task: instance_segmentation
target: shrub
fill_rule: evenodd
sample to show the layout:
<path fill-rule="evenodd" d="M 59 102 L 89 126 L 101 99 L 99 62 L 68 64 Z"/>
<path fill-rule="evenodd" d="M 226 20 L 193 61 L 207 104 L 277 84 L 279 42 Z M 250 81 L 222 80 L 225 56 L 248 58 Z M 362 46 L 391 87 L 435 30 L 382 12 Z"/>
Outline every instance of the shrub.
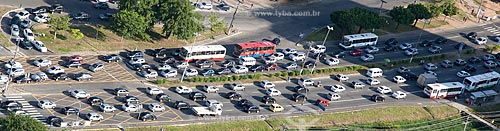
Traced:
<path fill-rule="evenodd" d="M 84 34 L 78 29 L 70 29 L 73 37 L 76 39 L 80 39 L 84 37 Z"/>
<path fill-rule="evenodd" d="M 270 73 L 269 72 L 268 77 L 272 78 L 276 76 L 275 75 L 274 73 Z"/>
<path fill-rule="evenodd" d="M 168 81 L 165 79 L 157 79 L 155 83 L 158 84 L 164 84 Z"/>
<path fill-rule="evenodd" d="M 288 72 L 285 72 L 281 73 L 281 76 L 285 77 L 289 75 Z"/>
<path fill-rule="evenodd" d="M 249 78 L 248 75 L 244 75 L 240 76 L 241 80 L 245 80 Z"/>
<path fill-rule="evenodd" d="M 301 75 L 305 75 L 310 74 L 310 71 L 308 70 L 303 70 Z"/>
<path fill-rule="evenodd" d="M 254 78 L 256 79 L 260 79 L 263 75 L 260 73 L 256 73 L 258 74 L 254 74 Z"/>
<path fill-rule="evenodd" d="M 296 75 L 295 71 L 291 71 L 290 73 L 289 71 L 289 76 L 295 76 Z"/>
<path fill-rule="evenodd" d="M 279 72 L 275 73 L 276 78 L 277 77 L 280 77 L 282 73 L 280 72 Z"/>

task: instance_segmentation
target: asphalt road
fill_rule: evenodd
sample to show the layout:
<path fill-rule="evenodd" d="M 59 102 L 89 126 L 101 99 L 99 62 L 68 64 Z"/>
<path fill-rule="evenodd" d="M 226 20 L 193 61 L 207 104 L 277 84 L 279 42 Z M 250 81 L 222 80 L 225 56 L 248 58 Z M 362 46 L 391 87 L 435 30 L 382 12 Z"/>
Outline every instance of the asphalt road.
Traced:
<path fill-rule="evenodd" d="M 319 98 L 325 98 L 325 95 L 331 92 L 328 85 L 340 84 L 344 86 L 348 89 L 340 94 L 342 98 L 337 101 L 332 101 L 331 105 L 326 108 L 325 112 L 332 112 L 349 111 L 383 106 L 398 105 L 430 105 L 439 104 L 439 102 L 428 99 L 426 95 L 422 92 L 422 89 L 416 86 L 415 81 L 408 81 L 405 83 L 397 84 L 391 80 L 396 74 L 395 70 L 384 72 L 384 77 L 376 79 L 381 80 L 381 84 L 376 86 L 370 86 L 366 85 L 364 89 L 353 89 L 350 84 L 344 83 L 328 78 L 315 79 L 315 81 L 322 81 L 324 87 L 307 87 L 311 90 L 307 94 L 308 100 L 302 105 L 292 100 L 291 95 L 295 93 L 293 87 L 297 86 L 296 79 L 292 79 L 292 82 L 279 82 L 275 83 L 278 90 L 283 94 L 279 96 L 275 96 L 277 103 L 285 107 L 284 112 L 273 113 L 267 109 L 267 105 L 259 101 L 264 94 L 262 87 L 250 84 L 246 84 L 246 91 L 237 91 L 246 99 L 257 105 L 261 108 L 261 112 L 257 114 L 247 114 L 241 106 L 237 105 L 237 101 L 224 98 L 225 94 L 231 90 L 226 86 L 219 86 L 220 90 L 219 93 L 205 93 L 209 99 L 216 99 L 224 104 L 222 117 L 213 117 L 201 118 L 194 116 L 191 110 L 179 110 L 173 109 L 171 101 L 164 105 L 170 107 L 164 112 L 154 112 L 160 117 L 155 123 L 147 122 L 141 122 L 134 118 L 135 113 L 128 113 L 120 110 L 114 113 L 103 113 L 99 111 L 97 107 L 88 105 L 84 100 L 77 100 L 64 93 L 66 90 L 83 89 L 95 96 L 102 98 L 106 102 L 118 108 L 123 104 L 121 98 L 115 96 L 110 93 L 112 89 L 119 87 L 123 87 L 131 91 L 131 95 L 138 97 L 142 104 L 159 103 L 150 96 L 146 95 L 144 91 L 148 85 L 134 82 L 127 82 L 74 84 L 20 86 L 10 87 L 33 92 L 33 95 L 25 95 L 20 97 L 14 96 L 6 96 L 8 99 L 17 100 L 21 99 L 25 104 L 33 106 L 28 109 L 34 115 L 43 115 L 43 117 L 54 115 L 62 117 L 66 121 L 72 121 L 84 119 L 83 115 L 79 117 L 73 116 L 65 116 L 59 112 L 59 108 L 64 106 L 71 106 L 82 109 L 81 114 L 92 112 L 97 112 L 104 115 L 105 119 L 104 121 L 92 123 L 92 126 L 104 126 L 120 124 L 124 126 L 138 124 L 158 124 L 156 122 L 168 123 L 177 122 L 191 122 L 193 121 L 202 122 L 218 120 L 232 120 L 241 118 L 250 119 L 255 119 L 265 116 L 285 115 L 285 116 L 302 114 L 307 113 L 317 113 L 324 112 L 313 102 Z M 390 94 L 382 94 L 386 98 L 385 102 L 376 103 L 367 99 L 374 94 L 378 94 L 375 88 L 382 85 L 387 86 L 394 91 L 402 91 L 408 94 L 408 98 L 399 100 L 390 97 Z M 448 69 L 439 68 L 436 72 L 441 82 L 463 81 L 454 74 L 464 68 L 461 66 L 455 66 L 454 68 Z M 164 92 L 172 97 L 173 101 L 182 100 L 194 106 L 204 106 L 204 101 L 195 102 L 189 99 L 187 95 L 179 95 L 171 89 L 163 88 Z M 58 104 L 58 108 L 43 110 L 35 106 L 38 100 L 46 99 L 54 101 Z M 365 81 L 368 77 L 361 75 L 350 75 L 348 82 L 356 80 Z M 422 66 L 410 68 L 412 71 L 418 74 L 425 72 Z M 470 74 L 476 75 L 487 71 L 481 65 L 477 65 L 478 71 Z M 199 87 L 192 87 L 196 91 L 205 92 Z M 8 111 L 2 110 L 1 112 L 5 113 Z M 500 67 L 494 70 L 499 71 Z"/>

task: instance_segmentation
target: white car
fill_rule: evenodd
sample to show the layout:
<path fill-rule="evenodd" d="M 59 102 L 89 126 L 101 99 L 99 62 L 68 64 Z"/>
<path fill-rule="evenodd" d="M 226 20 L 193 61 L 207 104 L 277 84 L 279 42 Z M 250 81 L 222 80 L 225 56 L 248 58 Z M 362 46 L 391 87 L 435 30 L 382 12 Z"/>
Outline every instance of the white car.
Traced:
<path fill-rule="evenodd" d="M 336 77 L 339 81 L 345 81 L 349 80 L 349 77 L 343 74 L 337 74 Z"/>
<path fill-rule="evenodd" d="M 459 71 L 459 73 L 458 71 L 456 75 L 460 78 L 463 78 L 471 76 L 470 73 L 469 73 L 465 71 Z"/>
<path fill-rule="evenodd" d="M 273 54 L 269 57 L 272 58 L 273 58 L 278 61 L 281 60 L 283 60 L 285 56 L 283 53 L 277 52 Z"/>
<path fill-rule="evenodd" d="M 89 68 L 90 70 L 94 72 L 99 71 L 104 69 L 104 64 L 100 62 L 99 62 L 92 64 Z"/>
<path fill-rule="evenodd" d="M 223 107 L 223 103 L 213 99 L 209 100 L 208 99 L 205 103 L 205 106 L 212 107 L 210 106 Z"/>
<path fill-rule="evenodd" d="M 19 17 L 21 19 L 25 19 L 29 18 L 30 14 L 28 11 L 24 10 L 20 12 L 15 15 L 14 17 Z"/>
<path fill-rule="evenodd" d="M 267 57 L 265 58 L 264 59 L 265 64 L 276 63 L 277 61 L 278 60 L 273 57 Z"/>
<path fill-rule="evenodd" d="M 270 96 L 277 96 L 281 95 L 281 92 L 278 90 L 274 88 L 270 88 L 266 90 L 266 94 Z"/>
<path fill-rule="evenodd" d="M 50 16 L 46 13 L 42 14 L 39 14 L 34 17 L 34 20 L 39 23 L 44 23 L 49 21 L 50 20 Z"/>
<path fill-rule="evenodd" d="M 19 36 L 20 29 L 18 25 L 17 24 L 13 24 L 11 27 L 11 35 L 14 36 Z"/>
<path fill-rule="evenodd" d="M 211 10 L 213 7 L 214 6 L 210 3 L 206 2 L 202 2 L 198 4 L 197 3 L 197 7 L 200 9 L 206 9 Z"/>
<path fill-rule="evenodd" d="M 426 70 L 432 70 L 430 71 L 435 70 L 438 68 L 435 64 L 431 63 L 427 63 L 424 67 Z"/>
<path fill-rule="evenodd" d="M 43 80 L 47 80 L 48 79 L 48 75 L 46 73 L 42 72 L 38 72 L 35 74 L 31 75 L 32 80 L 33 79 L 37 79 L 33 77 L 38 77 Z"/>
<path fill-rule="evenodd" d="M 429 70 L 429 71 L 424 72 L 424 74 L 428 74 L 433 75 L 437 77 L 437 73 L 434 72 Z"/>
<path fill-rule="evenodd" d="M 31 44 L 33 44 L 33 46 L 41 52 L 47 52 L 48 50 L 46 46 L 45 46 L 43 42 L 39 41 L 35 41 Z"/>
<path fill-rule="evenodd" d="M 242 73 L 246 73 L 250 70 L 245 66 L 241 65 L 237 65 L 239 66 L 236 66 L 232 68 L 231 69 L 232 72 L 238 74 Z"/>
<path fill-rule="evenodd" d="M 386 86 L 381 86 L 377 88 L 377 91 L 382 94 L 392 93 L 390 92 L 392 92 L 391 88 L 390 88 Z"/>
<path fill-rule="evenodd" d="M 371 86 L 380 84 L 380 81 L 374 78 L 369 78 L 368 80 L 367 78 L 367 82 L 366 80 L 367 84 L 371 85 Z"/>
<path fill-rule="evenodd" d="M 404 43 L 399 46 L 399 48 L 403 50 L 410 49 L 408 48 L 412 48 L 412 44 L 408 43 Z"/>
<path fill-rule="evenodd" d="M 9 81 L 10 80 L 9 76 L 5 75 L 0 75 L 0 83 L 5 83 Z"/>
<path fill-rule="evenodd" d="M 173 69 L 166 69 L 168 70 L 161 71 L 160 74 L 161 76 L 166 77 L 176 77 L 178 73 L 177 70 Z"/>
<path fill-rule="evenodd" d="M 481 45 L 488 43 L 487 42 L 487 38 L 483 37 L 478 37 L 480 38 L 475 39 L 475 43 Z"/>
<path fill-rule="evenodd" d="M 146 63 L 145 59 L 140 57 L 136 57 L 132 58 L 130 61 L 129 59 L 129 64 L 134 65 L 135 64 L 139 64 Z"/>
<path fill-rule="evenodd" d="M 312 53 L 322 53 L 326 51 L 326 46 L 320 45 L 314 45 L 310 47 L 311 54 Z"/>
<path fill-rule="evenodd" d="M 180 61 L 182 62 L 178 62 L 174 63 L 174 66 L 178 69 L 183 69 L 188 67 L 190 65 L 186 62 Z"/>
<path fill-rule="evenodd" d="M 56 104 L 53 102 L 49 100 L 42 100 L 38 102 L 38 106 L 43 109 L 48 109 L 46 108 L 53 109 L 56 107 Z"/>
<path fill-rule="evenodd" d="M 198 75 L 198 71 L 194 68 L 190 68 L 185 71 L 185 76 L 189 77 Z"/>
<path fill-rule="evenodd" d="M 407 94 L 401 91 L 397 91 L 393 93 L 392 96 L 397 99 L 402 99 L 406 98 Z"/>
<path fill-rule="evenodd" d="M 13 69 L 8 69 L 7 72 L 9 75 L 14 76 L 24 75 L 25 74 L 25 70 L 22 68 L 11 68 Z"/>
<path fill-rule="evenodd" d="M 208 93 L 212 92 L 217 93 L 220 89 L 218 87 L 211 85 L 206 85 L 203 87 L 206 92 Z"/>
<path fill-rule="evenodd" d="M 374 56 L 371 54 L 366 54 L 362 56 L 359 58 L 365 62 L 372 61 L 374 60 Z"/>
<path fill-rule="evenodd" d="M 78 99 L 81 98 L 87 98 L 91 96 L 90 93 L 88 93 L 85 91 L 81 89 L 79 89 L 71 91 L 71 96 L 72 96 Z"/>
<path fill-rule="evenodd" d="M 41 58 L 39 59 L 34 61 L 33 64 L 38 67 L 48 66 L 52 65 L 52 61 L 49 60 L 45 58 Z"/>
<path fill-rule="evenodd" d="M 149 109 L 153 112 L 162 112 L 166 110 L 167 109 L 163 106 L 157 103 L 152 103 L 148 105 Z"/>
<path fill-rule="evenodd" d="M 403 83 L 407 81 L 406 80 L 404 77 L 400 76 L 395 76 L 393 79 L 395 82 L 399 84 L 399 83 Z"/>
<path fill-rule="evenodd" d="M 418 54 L 419 53 L 417 48 L 410 48 L 406 50 L 405 51 L 405 55 L 410 56 L 412 56 L 413 54 L 413 56 Z"/>
<path fill-rule="evenodd" d="M 335 85 L 331 86 L 330 84 L 330 88 L 333 92 L 338 93 L 345 91 L 347 89 L 343 86 L 339 85 Z"/>
<path fill-rule="evenodd" d="M 129 103 L 122 105 L 122 110 L 126 112 L 135 112 L 139 111 L 140 108 L 137 106 L 133 104 Z"/>
<path fill-rule="evenodd" d="M 143 71 L 139 71 L 138 73 L 142 76 L 146 78 L 156 78 L 158 75 L 157 71 L 153 70 L 145 70 Z"/>
<path fill-rule="evenodd" d="M 22 64 L 19 62 L 11 61 L 13 62 L 6 62 L 6 64 L 4 66 L 5 69 L 18 68 L 23 68 Z"/>
<path fill-rule="evenodd" d="M 100 110 L 103 112 L 115 112 L 116 110 L 117 109 L 113 106 L 108 104 L 103 104 L 99 106 Z"/>
<path fill-rule="evenodd" d="M 160 65 L 155 65 L 155 66 L 158 71 L 162 71 L 170 69 L 172 69 L 172 67 L 170 65 L 166 64 L 158 64 Z"/>
<path fill-rule="evenodd" d="M 240 90 L 240 91 L 244 91 L 245 90 L 245 86 L 239 83 L 235 83 L 231 84 L 231 89 L 235 91 Z"/>
<path fill-rule="evenodd" d="M 326 64 L 330 66 L 337 65 L 340 63 L 340 60 L 336 58 L 330 58 L 326 60 Z"/>
<path fill-rule="evenodd" d="M 100 121 L 104 119 L 104 117 L 100 114 L 93 112 L 89 113 L 86 115 L 87 120 L 92 121 L 90 122 L 95 121 Z"/>
<path fill-rule="evenodd" d="M 162 93 L 164 93 L 163 90 L 159 89 L 158 87 L 150 86 L 146 88 L 146 93 L 147 91 L 149 95 L 156 95 Z"/>
<path fill-rule="evenodd" d="M 34 34 L 31 29 L 24 29 L 23 32 L 24 37 L 25 36 L 28 41 L 34 41 L 35 37 L 34 39 Z"/>
<path fill-rule="evenodd" d="M 275 86 L 275 84 L 267 80 L 264 80 L 260 82 L 260 86 L 266 89 L 269 88 L 274 88 Z"/>
<path fill-rule="evenodd" d="M 306 54 L 303 52 L 296 52 L 298 53 L 294 53 L 289 55 L 289 59 L 291 59 L 293 61 L 304 61 L 306 57 Z"/>
<path fill-rule="evenodd" d="M 328 97 L 330 101 L 335 101 L 340 99 L 341 97 L 339 94 L 335 93 L 328 93 Z"/>
<path fill-rule="evenodd" d="M 176 89 L 175 89 L 177 93 L 181 94 L 185 94 L 190 93 L 193 91 L 192 89 L 185 86 L 178 86 L 180 87 L 176 87 Z"/>
<path fill-rule="evenodd" d="M 312 86 L 314 83 L 314 81 L 308 78 L 300 78 L 298 82 L 299 85 L 303 87 L 310 86 Z"/>
<path fill-rule="evenodd" d="M 53 66 L 53 67 L 46 69 L 46 72 L 50 74 L 56 74 L 63 73 L 66 71 L 64 69 L 59 66 Z"/>
<path fill-rule="evenodd" d="M 282 53 L 285 55 L 289 55 L 292 54 L 299 52 L 295 49 L 293 48 L 287 48 L 283 50 L 282 49 Z"/>
<path fill-rule="evenodd" d="M 380 49 L 377 47 L 373 46 L 369 46 L 365 49 L 364 50 L 365 52 L 369 54 L 376 53 L 378 53 Z"/>

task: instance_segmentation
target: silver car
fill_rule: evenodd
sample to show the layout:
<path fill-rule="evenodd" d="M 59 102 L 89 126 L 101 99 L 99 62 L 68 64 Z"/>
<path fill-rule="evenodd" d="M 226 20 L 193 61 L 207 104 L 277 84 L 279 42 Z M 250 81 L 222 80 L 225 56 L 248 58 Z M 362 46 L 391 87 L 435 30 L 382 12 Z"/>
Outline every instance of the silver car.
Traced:
<path fill-rule="evenodd" d="M 97 63 L 96 63 L 90 66 L 89 69 L 94 72 L 104 69 L 104 64 L 99 62 Z"/>
<path fill-rule="evenodd" d="M 38 67 L 47 66 L 53 65 L 51 64 L 53 63 L 49 60 L 45 58 L 41 58 L 39 59 L 34 61 L 33 64 Z"/>
<path fill-rule="evenodd" d="M 14 24 L 11 26 L 11 35 L 14 36 L 19 36 L 20 29 L 18 25 Z"/>
<path fill-rule="evenodd" d="M 371 54 L 366 54 L 360 57 L 361 59 L 362 60 L 366 62 L 371 61 L 375 60 L 374 59 L 374 56 Z"/>

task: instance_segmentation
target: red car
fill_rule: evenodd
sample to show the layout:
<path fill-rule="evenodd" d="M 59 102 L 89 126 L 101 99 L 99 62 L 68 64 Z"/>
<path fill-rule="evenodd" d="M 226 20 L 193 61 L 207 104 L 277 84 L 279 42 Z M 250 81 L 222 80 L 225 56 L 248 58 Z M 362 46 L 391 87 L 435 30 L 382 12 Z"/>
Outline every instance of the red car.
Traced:
<path fill-rule="evenodd" d="M 277 64 L 273 63 L 269 63 L 271 64 L 267 64 L 265 67 L 265 69 L 269 71 L 272 70 L 277 70 L 278 68 Z"/>
<path fill-rule="evenodd" d="M 330 101 L 327 100 L 322 98 L 318 98 L 320 99 L 317 99 L 316 104 L 318 105 L 322 105 L 323 107 L 327 107 L 329 105 Z"/>
<path fill-rule="evenodd" d="M 83 61 L 83 57 L 79 55 L 73 55 L 75 56 L 70 56 L 69 59 L 69 61 L 75 61 L 82 62 Z"/>
<path fill-rule="evenodd" d="M 351 51 L 350 50 L 350 55 L 355 56 L 361 56 L 363 53 L 362 49 L 356 49 Z"/>

